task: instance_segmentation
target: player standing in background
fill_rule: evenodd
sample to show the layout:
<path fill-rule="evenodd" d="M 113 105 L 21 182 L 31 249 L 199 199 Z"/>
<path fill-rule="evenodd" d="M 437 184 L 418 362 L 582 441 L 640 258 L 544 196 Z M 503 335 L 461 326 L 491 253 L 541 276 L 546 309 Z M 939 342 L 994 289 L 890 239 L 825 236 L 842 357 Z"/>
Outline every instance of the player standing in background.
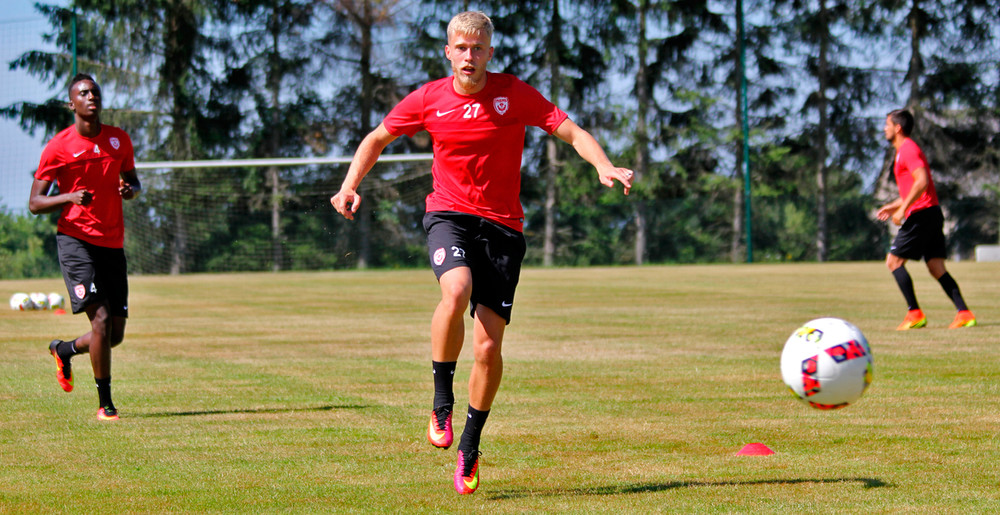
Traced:
<path fill-rule="evenodd" d="M 57 364 L 57 380 L 65 392 L 73 390 L 71 356 L 89 352 L 99 398 L 98 420 L 118 420 L 118 415 L 111 396 L 111 348 L 123 341 L 127 317 L 128 290 L 127 267 L 124 251 L 124 226 L 122 202 L 133 198 L 142 190 L 135 169 L 132 141 L 122 129 L 99 122 L 102 105 L 100 88 L 90 75 L 79 74 L 72 79 L 69 88 L 70 109 L 74 112 L 75 123 L 54 136 L 45 146 L 30 192 L 29 209 L 34 215 L 61 211 L 56 234 L 59 262 L 68 291 L 73 313 L 86 312 L 91 324 L 91 330 L 73 341 L 53 340 L 48 347 Z M 52 183 L 57 184 L 58 194 L 48 196 Z"/>
<path fill-rule="evenodd" d="M 502 377 L 501 346 L 505 327 L 509 322 L 525 248 L 522 207 L 519 200 L 521 163 L 526 125 L 537 126 L 570 144 L 587 161 L 597 169 L 599 181 L 610 188 L 619 180 L 628 195 L 633 172 L 613 165 L 597 141 L 536 90 L 512 75 L 487 72 L 486 68 L 493 55 L 491 20 L 482 12 L 462 12 L 448 24 L 445 51 L 454 75 L 429 83 L 405 97 L 360 144 L 339 192 L 330 199 L 336 211 L 351 220 L 361 204 L 357 189 L 386 146 L 401 135 L 411 136 L 424 129 L 433 137 L 433 190 L 427 197 L 423 224 L 428 236 L 428 252 L 442 295 L 431 320 L 431 348 L 435 395 L 427 434 L 432 445 L 447 449 L 453 441 L 452 412 L 454 402 L 453 376 L 465 337 L 464 309 L 471 304 L 474 363 L 470 374 L 467 419 L 459 445 L 453 485 L 460 494 L 473 493 L 478 486 L 479 443 L 482 429 L 490 411 Z"/>
<path fill-rule="evenodd" d="M 887 256 L 886 263 L 897 283 L 908 305 L 909 311 L 897 330 L 905 330 L 924 327 L 927 321 L 917 302 L 912 280 L 905 267 L 907 259 L 924 259 L 929 272 L 940 284 L 958 311 L 949 329 L 976 326 L 975 316 L 967 307 L 956 282 L 946 270 L 944 262 L 946 251 L 942 214 L 927 159 L 918 145 L 909 137 L 914 126 L 914 119 L 911 113 L 905 110 L 894 110 L 887 115 L 884 131 L 886 140 L 895 147 L 894 172 L 900 197 L 880 208 L 877 215 L 880 220 L 890 220 L 897 225 L 902 225 Z"/>

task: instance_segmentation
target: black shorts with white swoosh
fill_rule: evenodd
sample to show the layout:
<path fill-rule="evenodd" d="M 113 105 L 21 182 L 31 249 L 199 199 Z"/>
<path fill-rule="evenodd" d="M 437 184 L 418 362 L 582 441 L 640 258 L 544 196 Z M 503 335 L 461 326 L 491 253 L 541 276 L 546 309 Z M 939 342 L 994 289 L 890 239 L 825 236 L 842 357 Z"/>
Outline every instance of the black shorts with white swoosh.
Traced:
<path fill-rule="evenodd" d="M 523 234 L 496 222 L 474 215 L 448 211 L 433 211 L 424 214 L 423 225 L 428 237 L 428 252 L 432 268 L 439 281 L 443 273 L 458 267 L 468 267 L 472 273 L 473 285 L 470 314 L 474 315 L 477 304 L 490 308 L 510 323 L 514 296 L 526 247 L 526 243 Z"/>

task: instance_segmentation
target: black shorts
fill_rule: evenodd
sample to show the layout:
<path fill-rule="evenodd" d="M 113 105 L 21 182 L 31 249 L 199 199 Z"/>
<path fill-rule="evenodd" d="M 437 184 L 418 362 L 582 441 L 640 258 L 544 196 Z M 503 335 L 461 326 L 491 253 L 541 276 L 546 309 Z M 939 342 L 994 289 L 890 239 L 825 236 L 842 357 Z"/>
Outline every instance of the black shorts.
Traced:
<path fill-rule="evenodd" d="M 123 249 L 101 247 L 58 232 L 56 236 L 59 261 L 73 313 L 79 313 L 92 304 L 106 302 L 111 316 L 128 317 L 127 305 L 128 298 L 127 264 Z"/>
<path fill-rule="evenodd" d="M 901 258 L 911 260 L 946 258 L 947 254 L 945 239 L 943 231 L 943 215 L 940 206 L 932 206 L 912 213 L 906 218 L 892 244 L 890 253 Z"/>
<path fill-rule="evenodd" d="M 448 211 L 434 211 L 424 214 L 423 225 L 428 237 L 428 249 L 431 265 L 438 280 L 445 272 L 458 267 L 467 267 L 471 270 L 473 286 L 471 301 L 471 313 L 474 317 L 476 306 L 480 304 L 491 309 L 504 318 L 509 325 L 515 292 L 526 247 L 523 234 L 503 225 L 478 216 Z"/>

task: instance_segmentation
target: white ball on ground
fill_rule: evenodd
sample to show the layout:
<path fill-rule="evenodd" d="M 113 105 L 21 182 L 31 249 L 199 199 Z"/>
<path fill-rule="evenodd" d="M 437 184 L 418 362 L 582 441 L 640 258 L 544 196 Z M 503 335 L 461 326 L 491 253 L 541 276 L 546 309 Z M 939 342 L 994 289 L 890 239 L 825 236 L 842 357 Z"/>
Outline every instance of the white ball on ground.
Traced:
<path fill-rule="evenodd" d="M 52 292 L 48 296 L 48 303 L 49 309 L 65 309 L 65 300 L 63 296 L 57 293 Z"/>
<path fill-rule="evenodd" d="M 29 295 L 35 310 L 43 310 L 48 309 L 48 295 L 44 293 L 40 292 L 34 292 Z"/>
<path fill-rule="evenodd" d="M 29 295 L 25 293 L 14 293 L 11 297 L 9 302 L 12 310 L 23 311 L 33 309 L 33 305 Z"/>

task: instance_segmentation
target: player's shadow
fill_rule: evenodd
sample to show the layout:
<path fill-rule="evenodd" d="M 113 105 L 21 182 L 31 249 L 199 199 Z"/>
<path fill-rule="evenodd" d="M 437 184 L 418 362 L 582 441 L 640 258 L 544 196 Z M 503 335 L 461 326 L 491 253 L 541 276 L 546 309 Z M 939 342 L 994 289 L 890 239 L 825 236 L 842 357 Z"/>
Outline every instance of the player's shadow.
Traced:
<path fill-rule="evenodd" d="M 499 500 L 538 497 L 571 496 L 599 496 L 644 493 L 653 493 L 681 488 L 698 487 L 710 487 L 774 485 L 819 484 L 848 483 L 858 483 L 864 489 L 888 487 L 895 487 L 890 483 L 886 483 L 878 478 L 851 478 L 806 479 L 802 478 L 741 481 L 681 481 L 662 483 L 644 483 L 632 485 L 598 486 L 582 487 L 567 489 L 521 489 L 501 490 L 488 497 L 493 500 Z"/>
<path fill-rule="evenodd" d="M 129 417 L 172 417 L 195 416 L 222 415 L 245 414 L 264 414 L 279 413 L 302 412 L 311 412 L 341 410 L 356 410 L 365 409 L 369 407 L 365 405 L 323 405 L 325 406 L 305 407 L 259 408 L 241 408 L 209 410 L 173 411 L 133 414 Z"/>

